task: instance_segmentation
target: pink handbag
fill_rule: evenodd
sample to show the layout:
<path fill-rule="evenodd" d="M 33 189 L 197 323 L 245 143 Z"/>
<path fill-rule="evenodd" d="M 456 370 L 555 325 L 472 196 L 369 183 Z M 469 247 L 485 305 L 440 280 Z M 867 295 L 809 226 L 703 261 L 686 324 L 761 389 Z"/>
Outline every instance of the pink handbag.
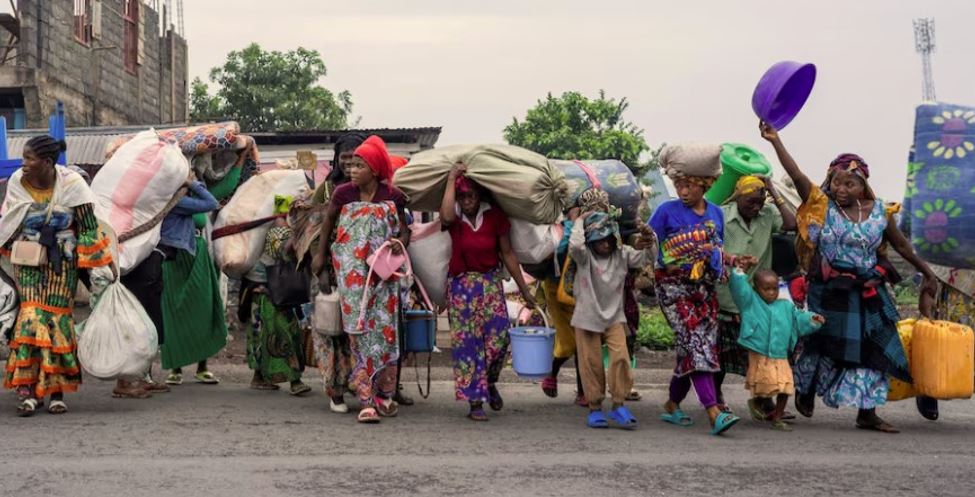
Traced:
<path fill-rule="evenodd" d="M 392 256 L 390 247 L 392 243 L 399 243 L 402 247 L 402 242 L 395 239 L 386 242 L 371 256 L 366 259 L 370 266 L 370 270 L 366 278 L 365 288 L 360 305 L 360 311 L 356 326 L 357 334 L 365 332 L 365 322 L 364 315 L 370 299 L 370 291 L 372 287 L 369 283 L 373 274 L 383 277 L 377 266 L 385 264 L 384 270 L 389 271 L 390 276 L 407 277 L 413 275 L 412 265 L 404 247 L 403 254 L 399 256 Z M 418 277 L 415 282 L 420 291 L 427 308 L 431 311 L 435 309 L 431 302 L 424 286 Z M 406 272 L 398 272 L 404 265 L 406 266 Z M 374 261 L 379 261 L 379 264 L 374 264 Z M 389 256 L 382 256 L 383 252 Z M 397 265 L 396 260 L 401 260 Z M 389 278 L 381 278 L 385 281 Z"/>
<path fill-rule="evenodd" d="M 386 242 L 367 258 L 367 262 L 370 267 L 371 271 L 385 281 L 394 276 L 404 276 L 399 271 L 408 260 L 408 257 L 405 246 L 396 238 Z M 402 253 L 398 255 L 393 254 L 392 249 L 394 243 L 399 244 L 402 249 Z"/>

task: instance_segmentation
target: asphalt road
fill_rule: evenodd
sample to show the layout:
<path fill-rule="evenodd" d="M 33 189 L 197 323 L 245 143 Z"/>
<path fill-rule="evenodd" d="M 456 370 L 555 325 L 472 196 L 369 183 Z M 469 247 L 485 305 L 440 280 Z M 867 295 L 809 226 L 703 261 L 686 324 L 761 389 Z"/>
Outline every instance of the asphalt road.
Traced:
<path fill-rule="evenodd" d="M 67 399 L 72 412 L 58 417 L 41 412 L 28 420 L 14 417 L 15 399 L 10 393 L 0 394 L 0 429 L 4 464 L 0 465 L 0 496 L 275 496 L 320 495 L 392 496 L 405 495 L 540 496 L 719 495 L 908 495 L 971 496 L 975 490 L 975 401 L 944 402 L 941 421 L 932 423 L 917 415 L 911 401 L 885 407 L 881 413 L 905 432 L 897 436 L 854 430 L 853 411 L 835 411 L 819 405 L 815 418 L 798 420 L 794 433 L 780 433 L 747 419 L 724 437 L 708 436 L 704 412 L 686 403 L 698 425 L 683 430 L 658 421 L 666 371 L 641 369 L 637 380 L 645 399 L 632 407 L 643 426 L 633 432 L 588 429 L 584 425 L 585 410 L 571 405 L 571 370 L 564 375 L 562 395 L 556 400 L 545 398 L 535 384 L 505 381 L 506 409 L 483 424 L 466 420 L 463 406 L 453 400 L 450 382 L 435 381 L 433 395 L 377 426 L 357 426 L 352 415 L 330 413 L 315 370 L 306 375 L 316 394 L 305 398 L 247 389 L 247 369 L 229 365 L 216 368 L 225 381 L 219 386 L 187 384 L 144 401 L 110 399 L 110 383 L 92 381 Z M 731 404 L 744 412 L 745 395 L 740 384 L 729 387 Z M 439 379 L 449 372 L 435 371 Z"/>

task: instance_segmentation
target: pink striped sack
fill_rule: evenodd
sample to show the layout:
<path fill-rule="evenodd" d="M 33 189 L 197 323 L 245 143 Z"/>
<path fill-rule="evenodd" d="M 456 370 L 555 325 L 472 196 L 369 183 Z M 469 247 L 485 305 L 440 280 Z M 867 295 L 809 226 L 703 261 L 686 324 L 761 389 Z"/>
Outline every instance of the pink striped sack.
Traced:
<path fill-rule="evenodd" d="M 99 171 L 90 186 L 96 197 L 96 214 L 98 218 L 110 225 L 115 233 L 126 233 L 145 224 L 162 212 L 187 179 L 190 170 L 187 160 L 178 147 L 159 138 L 155 130 L 151 129 L 140 133 L 119 148 Z M 122 274 L 128 273 L 149 256 L 160 240 L 161 222 L 145 233 L 121 243 L 118 248 L 120 270 Z"/>

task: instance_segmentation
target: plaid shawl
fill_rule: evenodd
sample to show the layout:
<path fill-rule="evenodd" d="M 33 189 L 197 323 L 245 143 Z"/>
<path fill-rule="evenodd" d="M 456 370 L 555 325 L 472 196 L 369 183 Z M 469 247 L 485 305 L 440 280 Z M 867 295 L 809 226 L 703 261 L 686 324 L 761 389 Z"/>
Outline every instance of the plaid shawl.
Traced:
<path fill-rule="evenodd" d="M 809 309 L 826 317 L 826 322 L 819 332 L 811 337 L 812 343 L 824 355 L 836 361 L 839 366 L 865 367 L 883 372 L 900 380 L 911 382 L 907 358 L 897 331 L 899 316 L 894 302 L 886 288 L 886 282 L 897 275 L 889 273 L 889 269 L 879 266 L 866 271 L 859 270 L 849 267 L 832 267 L 831 275 L 816 274 L 810 282 L 808 298 Z"/>

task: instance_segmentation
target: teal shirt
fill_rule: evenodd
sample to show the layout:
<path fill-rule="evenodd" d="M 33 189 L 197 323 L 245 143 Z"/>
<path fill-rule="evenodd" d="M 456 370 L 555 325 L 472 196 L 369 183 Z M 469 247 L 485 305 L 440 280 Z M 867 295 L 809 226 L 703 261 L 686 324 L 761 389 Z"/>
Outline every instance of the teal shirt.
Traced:
<path fill-rule="evenodd" d="M 736 202 L 729 202 L 721 206 L 725 219 L 724 252 L 731 255 L 740 256 L 752 256 L 758 259 L 758 265 L 748 271 L 748 277 L 753 276 L 756 271 L 764 269 L 772 269 L 772 235 L 780 232 L 783 225 L 783 219 L 777 208 L 771 204 L 766 204 L 755 219 L 748 223 L 740 216 Z M 733 300 L 727 284 L 719 284 L 717 288 L 720 309 L 726 313 L 737 314 L 739 311 Z"/>
<path fill-rule="evenodd" d="M 730 292 L 741 313 L 741 322 L 739 344 L 749 350 L 773 359 L 786 359 L 794 349 L 799 338 L 817 331 L 821 325 L 813 321 L 814 313 L 799 310 L 791 301 L 780 299 L 768 305 L 751 286 L 747 275 L 738 268 L 730 277 Z"/>

